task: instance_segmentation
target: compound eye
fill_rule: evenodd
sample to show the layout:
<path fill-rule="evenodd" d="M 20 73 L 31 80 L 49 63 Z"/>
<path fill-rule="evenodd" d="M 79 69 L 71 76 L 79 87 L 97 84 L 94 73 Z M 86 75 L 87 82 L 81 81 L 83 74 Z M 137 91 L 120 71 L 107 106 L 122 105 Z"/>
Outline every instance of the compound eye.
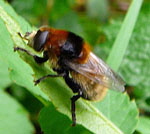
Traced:
<path fill-rule="evenodd" d="M 33 48 L 37 51 L 43 50 L 41 49 L 43 48 L 45 43 L 46 43 L 48 34 L 49 34 L 49 31 L 41 31 L 39 29 L 34 38 L 34 41 Z"/>

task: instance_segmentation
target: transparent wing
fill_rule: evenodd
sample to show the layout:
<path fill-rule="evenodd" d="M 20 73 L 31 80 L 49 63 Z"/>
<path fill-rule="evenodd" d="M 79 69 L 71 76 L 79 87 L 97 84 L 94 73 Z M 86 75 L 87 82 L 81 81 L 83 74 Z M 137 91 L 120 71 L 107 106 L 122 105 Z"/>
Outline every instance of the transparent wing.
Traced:
<path fill-rule="evenodd" d="M 68 64 L 70 68 L 77 72 L 94 81 L 95 82 L 100 84 L 108 88 L 118 91 L 124 91 L 124 87 L 125 83 L 124 82 L 121 78 L 120 76 L 119 76 L 111 69 L 99 58 L 94 54 L 91 52 L 87 61 L 85 64 L 78 64 L 73 62 L 69 62 L 65 63 Z"/>

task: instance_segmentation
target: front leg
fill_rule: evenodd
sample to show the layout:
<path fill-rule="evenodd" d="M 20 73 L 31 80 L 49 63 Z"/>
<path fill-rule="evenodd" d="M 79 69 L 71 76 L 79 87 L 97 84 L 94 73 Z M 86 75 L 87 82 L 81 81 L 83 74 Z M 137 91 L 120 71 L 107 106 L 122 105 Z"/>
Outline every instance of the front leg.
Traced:
<path fill-rule="evenodd" d="M 24 52 L 33 57 L 36 63 L 40 64 L 45 62 L 49 59 L 48 54 L 48 53 L 49 52 L 45 51 L 44 50 L 43 57 L 39 57 L 39 56 L 33 54 L 27 50 L 23 48 L 19 47 L 14 47 L 14 51 L 20 51 Z"/>

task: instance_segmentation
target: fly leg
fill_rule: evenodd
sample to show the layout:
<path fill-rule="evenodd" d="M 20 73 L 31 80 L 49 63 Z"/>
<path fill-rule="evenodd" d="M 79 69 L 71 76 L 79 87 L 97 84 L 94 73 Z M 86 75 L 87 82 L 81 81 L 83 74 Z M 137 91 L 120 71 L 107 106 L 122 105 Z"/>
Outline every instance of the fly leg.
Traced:
<path fill-rule="evenodd" d="M 44 50 L 43 57 L 39 57 L 39 56 L 33 54 L 27 50 L 23 48 L 18 47 L 14 47 L 14 51 L 20 51 L 24 52 L 33 57 L 36 63 L 40 64 L 45 62 L 49 59 L 48 54 L 48 53 L 49 52 L 45 51 Z M 59 73 L 61 74 L 57 74 L 55 75 L 49 74 L 38 79 L 34 81 L 35 85 L 39 84 L 41 81 L 46 79 L 47 78 L 52 77 L 50 78 L 59 77 L 63 77 L 64 73 Z"/>
<path fill-rule="evenodd" d="M 36 63 L 40 64 L 45 62 L 49 59 L 48 54 L 48 52 L 46 51 L 43 52 L 43 57 L 39 57 L 39 56 L 33 54 L 27 50 L 23 48 L 19 47 L 14 47 L 14 51 L 20 51 L 24 52 L 33 57 Z"/>
<path fill-rule="evenodd" d="M 79 90 L 78 95 L 73 96 L 71 99 L 71 105 L 72 119 L 72 123 L 73 121 L 72 126 L 75 126 L 76 124 L 76 115 L 75 111 L 76 107 L 75 108 L 75 103 L 81 96 L 82 98 L 82 92 L 83 91 Z"/>
<path fill-rule="evenodd" d="M 63 73 L 61 74 L 57 74 L 55 75 L 49 74 L 38 79 L 34 81 L 35 85 L 39 84 L 40 82 L 50 77 L 51 78 L 59 77 L 63 77 L 64 74 Z"/>
<path fill-rule="evenodd" d="M 71 88 L 74 93 L 78 93 L 78 94 L 73 96 L 71 99 L 71 106 L 72 120 L 72 126 L 75 126 L 76 124 L 76 119 L 75 108 L 76 110 L 75 106 L 75 102 L 81 97 L 83 97 L 83 94 L 81 90 L 82 89 L 80 85 L 77 83 L 71 78 L 70 79 L 69 72 L 66 71 L 65 75 L 63 77 L 67 85 Z"/>

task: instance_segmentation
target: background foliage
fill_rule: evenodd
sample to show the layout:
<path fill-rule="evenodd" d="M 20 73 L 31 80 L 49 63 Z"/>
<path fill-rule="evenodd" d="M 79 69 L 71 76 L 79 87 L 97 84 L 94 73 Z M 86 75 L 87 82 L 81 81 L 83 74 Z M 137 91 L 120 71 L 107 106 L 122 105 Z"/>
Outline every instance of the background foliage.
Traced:
<path fill-rule="evenodd" d="M 111 91 L 109 92 L 104 100 L 98 103 L 91 103 L 81 99 L 77 102 L 77 121 L 79 124 L 75 127 L 71 127 L 70 104 L 70 98 L 73 94 L 65 84 L 62 79 L 52 79 L 44 81 L 40 85 L 35 87 L 33 84 L 33 80 L 51 72 L 47 64 L 40 66 L 34 63 L 32 58 L 22 53 L 13 53 L 13 46 L 15 45 L 25 47 L 29 49 L 22 40 L 18 37 L 17 32 L 25 33 L 26 31 L 30 31 L 42 25 L 49 25 L 56 28 L 65 29 L 76 33 L 81 36 L 91 44 L 94 52 L 105 61 L 112 49 L 115 40 L 121 27 L 130 2 L 129 0 L 114 1 L 108 0 L 78 0 L 74 1 L 70 0 L 47 0 L 41 0 L 37 1 L 33 0 L 12 0 L 5 2 L 2 0 L 0 3 L 0 46 L 0 108 L 0 134 L 29 134 L 34 133 L 39 134 L 43 132 L 45 134 L 56 133 L 73 134 L 71 133 L 86 134 L 96 133 L 111 134 L 119 134 L 123 133 L 128 134 L 132 133 L 137 134 L 149 134 L 150 130 L 150 88 L 149 90 L 150 74 L 149 70 L 150 64 L 150 26 L 149 28 L 150 20 L 150 2 L 145 0 L 140 11 L 135 27 L 130 40 L 123 59 L 118 70 L 113 68 L 122 76 L 126 83 L 126 89 L 127 93 L 118 93 Z M 107 62 L 113 67 L 113 64 L 118 63 L 112 60 Z M 128 22 L 128 27 L 131 28 L 131 23 Z M 131 15 L 138 15 L 136 13 L 131 13 Z M 124 42 L 119 43 L 123 44 Z"/>

